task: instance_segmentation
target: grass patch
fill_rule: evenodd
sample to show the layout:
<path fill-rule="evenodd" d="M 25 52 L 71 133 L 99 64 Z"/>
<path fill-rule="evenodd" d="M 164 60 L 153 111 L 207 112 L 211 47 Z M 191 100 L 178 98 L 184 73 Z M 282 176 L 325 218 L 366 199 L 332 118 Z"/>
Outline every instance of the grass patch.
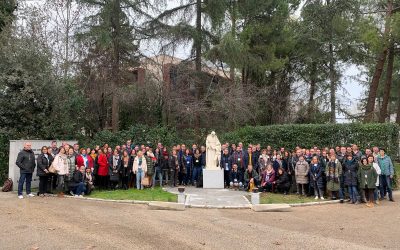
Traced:
<path fill-rule="evenodd" d="M 156 188 L 152 189 L 146 189 L 142 190 L 132 189 L 126 190 L 104 191 L 100 191 L 94 190 L 88 197 L 92 198 L 96 198 L 114 200 L 129 200 L 152 201 L 176 202 L 177 202 L 177 195 L 165 191 L 160 188 Z"/>
<path fill-rule="evenodd" d="M 260 204 L 293 204 L 302 203 L 313 202 L 317 201 L 312 197 L 306 197 L 293 194 L 283 195 L 284 194 L 266 193 L 261 193 L 260 196 Z M 321 200 L 316 200 L 318 201 L 323 201 Z"/>

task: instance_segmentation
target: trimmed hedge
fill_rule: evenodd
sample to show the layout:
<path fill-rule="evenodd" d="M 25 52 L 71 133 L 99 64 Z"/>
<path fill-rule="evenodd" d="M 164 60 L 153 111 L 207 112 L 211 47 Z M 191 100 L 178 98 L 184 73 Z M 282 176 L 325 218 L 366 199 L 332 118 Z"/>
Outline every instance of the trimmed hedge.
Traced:
<path fill-rule="evenodd" d="M 226 133 L 221 136 L 221 141 L 251 143 L 260 143 L 263 147 L 270 145 L 275 148 L 280 147 L 284 147 L 291 150 L 297 146 L 309 148 L 314 146 L 323 147 L 333 147 L 339 145 L 348 146 L 351 144 L 357 144 L 362 149 L 373 146 L 384 147 L 393 160 L 398 156 L 399 142 L 399 126 L 393 123 L 377 124 L 371 124 L 353 123 L 351 124 L 311 124 L 293 125 L 295 124 L 249 127 L 244 127 L 236 131 Z"/>

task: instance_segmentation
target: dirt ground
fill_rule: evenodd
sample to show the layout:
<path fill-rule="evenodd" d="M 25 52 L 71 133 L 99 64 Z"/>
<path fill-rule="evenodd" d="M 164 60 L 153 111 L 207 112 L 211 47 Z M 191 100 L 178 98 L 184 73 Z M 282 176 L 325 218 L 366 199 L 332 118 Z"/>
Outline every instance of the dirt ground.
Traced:
<path fill-rule="evenodd" d="M 280 213 L 256 213 L 249 210 L 187 209 L 182 212 L 148 210 L 147 206 L 51 197 L 41 198 L 37 197 L 20 200 L 13 193 L 0 193 L 0 249 L 265 249 L 269 248 L 280 249 L 400 249 L 400 214 L 399 203 L 383 202 L 380 206 L 370 209 L 362 205 L 338 204 L 308 207 L 293 208 L 292 212 Z M 398 192 L 395 196 L 400 201 L 400 196 Z"/>

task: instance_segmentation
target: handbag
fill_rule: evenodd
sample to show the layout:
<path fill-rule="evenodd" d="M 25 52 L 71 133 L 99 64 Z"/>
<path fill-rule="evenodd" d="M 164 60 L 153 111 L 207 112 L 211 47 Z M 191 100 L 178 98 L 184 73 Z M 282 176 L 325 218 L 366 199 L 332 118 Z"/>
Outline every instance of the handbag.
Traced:
<path fill-rule="evenodd" d="M 113 182 L 119 182 L 119 174 L 117 173 L 112 172 L 110 176 L 110 181 Z"/>
<path fill-rule="evenodd" d="M 141 183 L 143 186 L 150 186 L 150 179 L 146 174 L 144 178 L 142 178 Z"/>
<path fill-rule="evenodd" d="M 49 172 L 55 174 L 57 173 L 56 167 L 55 169 L 53 162 L 48 169 Z"/>

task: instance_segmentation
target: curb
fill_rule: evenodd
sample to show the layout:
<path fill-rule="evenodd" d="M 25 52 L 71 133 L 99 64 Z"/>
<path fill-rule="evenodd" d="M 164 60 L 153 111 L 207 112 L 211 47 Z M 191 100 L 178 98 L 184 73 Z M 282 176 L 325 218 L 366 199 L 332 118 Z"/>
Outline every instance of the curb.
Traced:
<path fill-rule="evenodd" d="M 294 207 L 304 207 L 309 206 L 324 205 L 340 203 L 340 200 L 331 200 L 329 201 L 312 202 L 302 203 L 288 204 L 289 206 Z"/>
<path fill-rule="evenodd" d="M 186 205 L 187 208 L 196 208 L 213 209 L 250 209 L 253 207 L 250 204 L 249 205 L 239 206 L 223 206 L 205 205 Z"/>

